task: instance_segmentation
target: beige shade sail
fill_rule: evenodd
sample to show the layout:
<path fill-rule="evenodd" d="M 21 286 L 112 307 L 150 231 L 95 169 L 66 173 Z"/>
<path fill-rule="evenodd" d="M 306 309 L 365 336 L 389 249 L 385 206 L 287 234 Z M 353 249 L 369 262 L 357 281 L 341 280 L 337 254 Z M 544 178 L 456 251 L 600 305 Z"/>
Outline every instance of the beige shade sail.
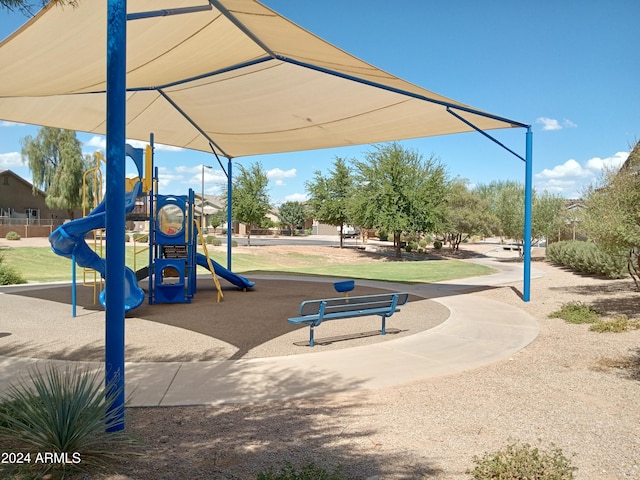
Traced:
<path fill-rule="evenodd" d="M 483 112 L 416 86 L 372 66 L 313 35 L 255 0 L 128 0 L 126 137 L 145 141 L 152 132 L 157 143 L 216 153 L 229 158 L 251 155 L 317 149 L 465 132 L 473 129 L 446 110 L 451 109 L 482 130 L 526 126 L 521 123 Z M 82 0 L 77 8 L 48 7 L 0 44 L 0 119 L 100 134 L 106 134 L 106 3 L 101 0 Z M 193 8 L 195 12 L 139 18 L 147 12 Z"/>

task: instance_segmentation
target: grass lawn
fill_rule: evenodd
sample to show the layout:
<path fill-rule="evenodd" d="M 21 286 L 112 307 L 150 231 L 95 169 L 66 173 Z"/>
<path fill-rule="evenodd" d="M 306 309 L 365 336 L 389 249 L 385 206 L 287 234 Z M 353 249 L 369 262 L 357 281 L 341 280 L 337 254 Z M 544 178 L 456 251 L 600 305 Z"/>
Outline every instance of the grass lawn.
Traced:
<path fill-rule="evenodd" d="M 309 266 L 291 267 L 268 271 L 252 270 L 253 273 L 272 273 L 276 274 L 287 273 L 352 278 L 356 279 L 379 280 L 406 283 L 419 283 L 436 282 L 453 279 L 484 275 L 495 273 L 494 269 L 481 265 L 472 264 L 456 260 L 433 260 L 429 261 L 393 262 L 382 262 L 359 264 L 349 264 L 325 266 L 314 264 Z"/>
<path fill-rule="evenodd" d="M 396 261 L 378 262 L 364 259 L 356 263 L 342 264 L 332 263 L 328 256 L 299 253 L 281 253 L 261 250 L 260 254 L 233 254 L 233 272 L 244 274 L 295 274 L 329 276 L 412 283 L 434 282 L 458 278 L 483 275 L 494 273 L 493 269 L 483 266 L 455 260 Z M 48 247 L 31 248 L 5 248 L 0 251 L 5 263 L 14 267 L 30 282 L 71 281 L 71 261 L 55 254 Z M 148 250 L 137 255 L 136 265 L 138 269 L 148 265 Z M 126 251 L 126 263 L 129 267 L 134 268 L 133 247 L 127 246 Z M 210 256 L 219 263 L 226 267 L 226 253 L 214 252 Z M 78 281 L 82 279 L 82 268 L 77 268 Z M 204 274 L 209 272 L 200 266 L 197 273 Z"/>

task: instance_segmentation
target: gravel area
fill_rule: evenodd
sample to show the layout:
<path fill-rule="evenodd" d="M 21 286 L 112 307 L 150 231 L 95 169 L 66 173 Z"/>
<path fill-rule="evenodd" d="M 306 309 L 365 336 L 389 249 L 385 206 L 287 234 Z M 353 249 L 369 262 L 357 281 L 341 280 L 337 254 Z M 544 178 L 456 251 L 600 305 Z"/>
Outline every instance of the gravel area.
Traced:
<path fill-rule="evenodd" d="M 625 315 L 638 319 L 638 295 L 630 280 L 611 280 L 576 274 L 540 261 L 534 267 L 544 271 L 544 277 L 532 281 L 531 302 L 523 303 L 519 297 L 520 283 L 473 293 L 519 307 L 539 320 L 541 331 L 537 340 L 507 360 L 467 372 L 379 390 L 279 402 L 261 402 L 237 405 L 128 409 L 128 430 L 140 440 L 142 456 L 117 463 L 110 474 L 80 475 L 75 479 L 116 480 L 198 479 L 254 480 L 258 472 L 272 466 L 277 469 L 287 461 L 298 465 L 309 462 L 331 469 L 340 464 L 349 480 L 469 479 L 464 470 L 473 467 L 473 456 L 505 447 L 511 441 L 527 442 L 544 448 L 559 447 L 578 469 L 575 479 L 640 479 L 640 329 L 619 333 L 592 333 L 587 325 L 570 325 L 559 319 L 550 319 L 547 315 L 569 301 L 582 301 L 612 315 Z"/>
<path fill-rule="evenodd" d="M 511 286 L 475 293 L 520 306 L 539 320 L 542 330 L 537 340 L 509 360 L 458 375 L 369 392 L 283 402 L 205 407 L 130 410 L 130 430 L 146 439 L 145 457 L 120 467 L 121 476 L 107 476 L 108 480 L 178 478 L 251 479 L 264 467 L 290 461 L 297 464 L 310 461 L 330 468 L 341 463 L 349 479 L 378 478 L 382 480 L 451 479 L 469 478 L 464 471 L 473 466 L 473 456 L 500 449 L 512 441 L 530 442 L 548 449 L 553 443 L 574 461 L 577 479 L 640 479 L 640 411 L 637 407 L 640 393 L 640 331 L 612 334 L 591 333 L 586 325 L 572 325 L 546 316 L 567 301 L 579 300 L 616 313 L 637 314 L 637 295 L 628 281 L 609 281 L 578 275 L 544 264 L 535 264 L 547 274 L 532 283 L 532 301 L 525 306 Z"/>

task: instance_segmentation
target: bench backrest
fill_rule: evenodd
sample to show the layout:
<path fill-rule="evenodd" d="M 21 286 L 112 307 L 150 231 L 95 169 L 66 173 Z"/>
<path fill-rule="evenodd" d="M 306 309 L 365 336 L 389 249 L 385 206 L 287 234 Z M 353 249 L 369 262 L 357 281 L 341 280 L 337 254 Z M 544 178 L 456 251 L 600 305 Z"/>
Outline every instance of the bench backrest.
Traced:
<path fill-rule="evenodd" d="M 390 293 L 358 296 L 342 297 L 305 301 L 300 304 L 300 316 L 319 314 L 321 307 L 324 302 L 324 315 L 332 313 L 337 313 L 356 312 L 362 310 L 367 310 L 381 308 L 391 308 L 391 306 L 397 307 L 406 304 L 408 300 L 409 294 L 404 292 L 399 293 Z M 395 306 L 393 303 L 395 298 Z"/>

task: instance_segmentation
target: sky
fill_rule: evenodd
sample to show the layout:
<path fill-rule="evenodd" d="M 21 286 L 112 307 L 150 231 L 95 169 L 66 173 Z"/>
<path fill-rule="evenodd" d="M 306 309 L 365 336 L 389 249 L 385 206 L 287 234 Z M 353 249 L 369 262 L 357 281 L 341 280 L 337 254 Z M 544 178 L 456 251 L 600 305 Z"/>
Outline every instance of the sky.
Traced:
<path fill-rule="evenodd" d="M 598 180 L 603 168 L 615 168 L 623 163 L 632 147 L 640 138 L 640 44 L 637 39 L 637 19 L 640 15 L 640 3 L 636 0 L 600 0 L 515 2 L 511 0 L 393 0 L 325 0 L 321 1 L 261 0 L 265 5 L 325 40 L 375 66 L 426 89 L 489 112 L 533 126 L 533 188 L 570 198 L 579 198 L 584 187 Z M 419 152 L 424 158 L 437 157 L 447 168 L 451 177 L 466 178 L 472 186 L 498 180 L 514 180 L 524 183 L 525 163 L 480 134 L 475 132 L 399 142 L 406 148 Z M 326 176 L 336 157 L 363 160 L 372 145 L 237 158 L 244 167 L 259 161 L 269 178 L 269 194 L 273 205 L 307 199 L 305 184 L 319 171 Z M 160 173 L 160 193 L 179 195 L 191 188 L 200 193 L 204 169 L 205 194 L 221 194 L 227 180 L 213 155 L 170 147 L 156 146 L 155 161 Z M 31 174 L 20 155 L 22 137 L 36 135 L 38 127 L 0 121 L 0 169 L 10 169 L 31 182 Z M 491 130 L 494 137 L 519 154 L 525 156 L 525 129 Z M 0 10 L 0 38 L 5 38 L 27 20 L 23 16 Z M 105 149 L 106 138 L 77 132 L 86 154 Z"/>

